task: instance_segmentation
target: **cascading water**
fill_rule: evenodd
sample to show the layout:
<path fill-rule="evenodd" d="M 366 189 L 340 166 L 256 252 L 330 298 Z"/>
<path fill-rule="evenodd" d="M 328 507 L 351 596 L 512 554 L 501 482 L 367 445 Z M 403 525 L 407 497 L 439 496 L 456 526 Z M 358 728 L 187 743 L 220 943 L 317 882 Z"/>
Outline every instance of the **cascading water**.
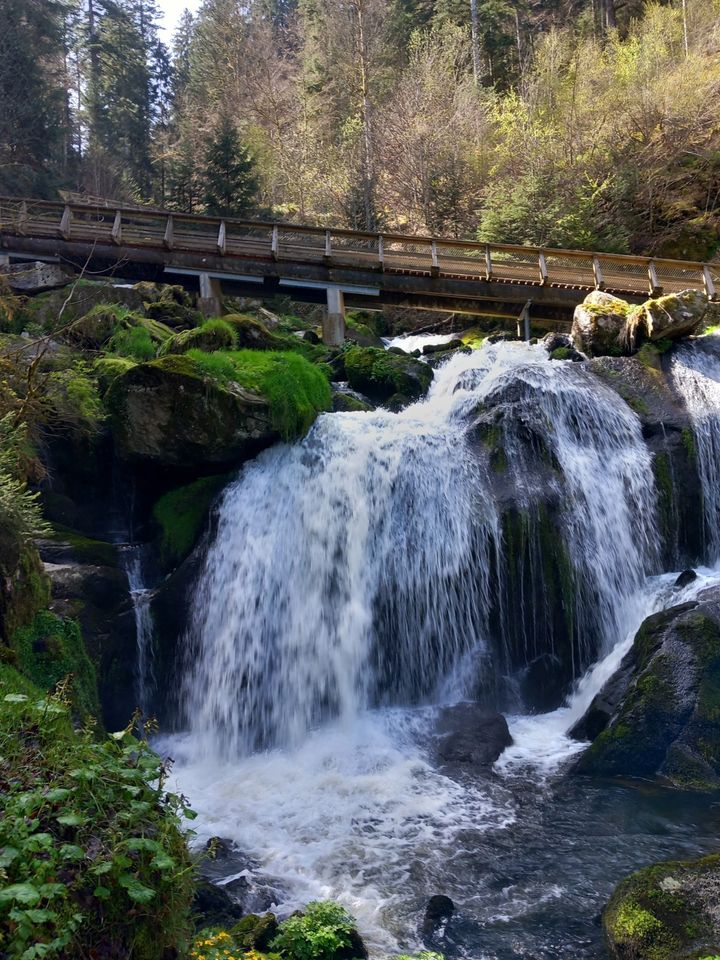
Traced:
<path fill-rule="evenodd" d="M 683 398 L 692 419 L 694 438 L 703 496 L 707 558 L 713 564 L 720 562 L 720 419 L 717 412 L 720 407 L 720 337 L 708 336 L 679 345 L 673 352 L 670 370 L 676 388 Z"/>
<path fill-rule="evenodd" d="M 135 693 L 138 706 L 144 715 L 150 712 L 156 685 L 154 666 L 153 636 L 154 628 L 151 606 L 151 591 L 147 588 L 143 562 L 144 549 L 142 545 L 127 545 L 121 552 L 128 581 L 128 585 L 134 613 L 136 633 L 136 654 Z"/>
<path fill-rule="evenodd" d="M 614 667 L 646 613 L 688 595 L 672 592 L 670 576 L 646 580 L 657 564 L 651 463 L 634 413 L 582 365 L 548 360 L 543 347 L 499 343 L 453 359 L 438 371 L 428 399 L 401 412 L 322 416 L 302 445 L 271 449 L 245 468 L 220 505 L 217 537 L 206 559 L 189 643 L 185 703 L 190 730 L 168 741 L 181 788 L 199 811 L 198 841 L 217 835 L 231 839 L 275 885 L 274 902 L 284 914 L 317 897 L 337 897 L 357 915 L 374 957 L 418 945 L 417 928 L 429 894 L 443 892 L 459 902 L 458 939 L 441 944 L 445 955 L 473 960 L 581 960 L 600 957 L 599 934 L 593 918 L 619 876 L 644 862 L 699 849 L 700 816 L 684 831 L 664 829 L 666 810 L 649 796 L 644 835 L 621 787 L 579 788 L 569 780 L 548 795 L 541 777 L 525 775 L 528 767 L 551 769 L 580 747 L 564 734 Z M 502 638 L 493 634 L 497 593 L 507 593 L 505 615 L 517 615 L 511 584 L 501 581 L 506 550 L 498 489 L 513 485 L 517 502 L 531 514 L 538 454 L 559 505 L 556 532 L 574 567 L 572 614 L 579 658 L 607 654 L 579 685 L 569 705 L 541 717 L 510 717 L 515 743 L 498 764 L 501 779 L 454 780 L 434 769 L 428 754 L 436 703 L 462 697 L 471 674 L 491 669 L 502 653 Z M 471 437 L 478 419 L 496 416 L 507 463 L 500 474 Z M 249 871 L 241 857 L 235 875 Z"/>

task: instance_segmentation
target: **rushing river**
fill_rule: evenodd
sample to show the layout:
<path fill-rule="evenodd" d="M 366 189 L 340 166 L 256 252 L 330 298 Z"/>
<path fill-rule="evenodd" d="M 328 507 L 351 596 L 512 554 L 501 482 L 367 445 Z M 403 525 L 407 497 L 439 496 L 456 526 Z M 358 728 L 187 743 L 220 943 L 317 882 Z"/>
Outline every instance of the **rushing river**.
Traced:
<path fill-rule="evenodd" d="M 720 809 L 679 793 L 628 784 L 595 784 L 562 775 L 568 760 L 584 747 L 565 734 L 614 670 L 644 617 L 720 579 L 712 568 L 682 592 L 673 589 L 674 574 L 659 574 L 651 462 L 636 415 L 580 363 L 550 362 L 542 346 L 499 344 L 453 358 L 438 372 L 428 397 L 399 414 L 383 412 L 323 415 L 302 444 L 274 448 L 247 465 L 221 501 L 217 533 L 199 585 L 189 642 L 184 704 L 188 731 L 165 739 L 180 787 L 198 812 L 198 843 L 216 835 L 233 841 L 241 852 L 223 880 L 264 890 L 255 907 L 289 912 L 312 898 L 338 898 L 356 915 L 374 958 L 421 946 L 419 928 L 427 898 L 439 892 L 455 900 L 457 912 L 433 947 L 449 956 L 479 960 L 600 958 L 603 954 L 598 914 L 617 880 L 637 865 L 712 848 L 720 826 Z M 502 644 L 491 630 L 492 583 L 488 572 L 504 546 L 491 478 L 465 443 L 468 419 L 479 405 L 508 390 L 542 418 L 549 448 L 563 479 L 563 542 L 575 569 L 576 688 L 566 705 L 550 714 L 508 716 L 514 742 L 488 775 L 445 775 L 433 766 L 431 744 L 437 708 L 469 696 L 467 675 L 502 658 Z M 527 480 L 528 504 L 534 482 L 522 447 L 521 418 L 503 437 L 512 473 Z M 678 370 L 695 392 L 715 389 Z M 692 372 L 704 368 L 683 356 Z"/>

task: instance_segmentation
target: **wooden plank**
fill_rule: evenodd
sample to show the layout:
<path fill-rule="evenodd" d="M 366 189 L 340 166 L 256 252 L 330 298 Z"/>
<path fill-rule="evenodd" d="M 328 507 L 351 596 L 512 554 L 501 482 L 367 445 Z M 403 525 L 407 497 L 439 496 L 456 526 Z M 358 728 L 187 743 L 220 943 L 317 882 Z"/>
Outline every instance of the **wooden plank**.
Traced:
<path fill-rule="evenodd" d="M 703 280 L 706 294 L 709 300 L 716 300 L 717 293 L 709 266 L 706 263 L 703 267 Z"/>
<path fill-rule="evenodd" d="M 541 250 L 538 256 L 538 262 L 540 274 L 541 282 L 543 285 L 548 283 L 548 272 L 546 260 L 544 253 Z"/>
<path fill-rule="evenodd" d="M 648 264 L 647 268 L 649 285 L 649 291 L 651 296 L 658 296 L 662 294 L 663 288 L 659 283 L 655 263 L 651 260 Z"/>
<path fill-rule="evenodd" d="M 325 245 L 324 252 L 323 256 L 326 262 L 330 262 L 332 255 L 332 234 L 330 230 L 325 230 Z"/>
<path fill-rule="evenodd" d="M 115 214 L 113 226 L 111 232 L 111 239 L 114 244 L 119 246 L 122 242 L 122 212 L 118 209 Z"/>
<path fill-rule="evenodd" d="M 431 275 L 436 277 L 440 274 L 437 243 L 434 239 L 431 244 Z"/>
<path fill-rule="evenodd" d="M 592 260 L 595 284 L 595 288 L 601 291 L 605 289 L 605 283 L 601 264 L 599 259 L 596 255 Z"/>
<path fill-rule="evenodd" d="M 61 237 L 66 240 L 70 239 L 71 230 L 72 212 L 69 205 L 65 205 L 63 211 L 58 232 Z"/>
<path fill-rule="evenodd" d="M 18 220 L 18 232 L 22 235 L 26 234 L 28 219 L 27 201 L 23 200 L 20 205 Z"/>

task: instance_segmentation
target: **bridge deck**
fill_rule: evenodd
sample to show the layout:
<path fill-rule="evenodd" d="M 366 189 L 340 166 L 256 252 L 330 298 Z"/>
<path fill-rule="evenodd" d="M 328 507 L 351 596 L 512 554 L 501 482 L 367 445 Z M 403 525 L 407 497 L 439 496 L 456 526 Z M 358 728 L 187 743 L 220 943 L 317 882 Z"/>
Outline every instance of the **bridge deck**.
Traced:
<path fill-rule="evenodd" d="M 691 288 L 704 289 L 713 300 L 720 285 L 720 264 L 535 247 L 482 243 L 439 238 L 385 234 L 183 214 L 133 208 L 109 208 L 104 205 L 0 198 L 0 245 L 7 250 L 64 258 L 92 255 L 105 262 L 154 263 L 171 272 L 175 268 L 184 273 L 207 271 L 216 277 L 274 278 L 300 285 L 304 279 L 315 285 L 342 285 L 346 291 L 371 285 L 377 301 L 481 313 L 508 307 L 511 313 L 528 298 L 550 317 L 572 308 L 588 290 L 601 289 L 633 299 Z"/>

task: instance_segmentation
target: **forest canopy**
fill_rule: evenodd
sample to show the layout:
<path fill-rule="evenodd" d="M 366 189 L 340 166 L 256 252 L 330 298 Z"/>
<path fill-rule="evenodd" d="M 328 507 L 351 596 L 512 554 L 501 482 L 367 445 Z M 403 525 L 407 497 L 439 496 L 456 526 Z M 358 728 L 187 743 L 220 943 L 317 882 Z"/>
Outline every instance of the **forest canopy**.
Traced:
<path fill-rule="evenodd" d="M 717 253 L 720 213 L 720 2 L 700 0 L 661 4 L 630 0 L 240 0 L 205 0 L 196 16 L 184 12 L 169 50 L 159 34 L 159 10 L 152 0 L 0 0 L 4 29 L 0 42 L 0 194 L 56 196 L 58 190 L 189 211 L 247 215 L 360 228 L 427 232 L 499 242 L 530 243 L 708 259 Z"/>

